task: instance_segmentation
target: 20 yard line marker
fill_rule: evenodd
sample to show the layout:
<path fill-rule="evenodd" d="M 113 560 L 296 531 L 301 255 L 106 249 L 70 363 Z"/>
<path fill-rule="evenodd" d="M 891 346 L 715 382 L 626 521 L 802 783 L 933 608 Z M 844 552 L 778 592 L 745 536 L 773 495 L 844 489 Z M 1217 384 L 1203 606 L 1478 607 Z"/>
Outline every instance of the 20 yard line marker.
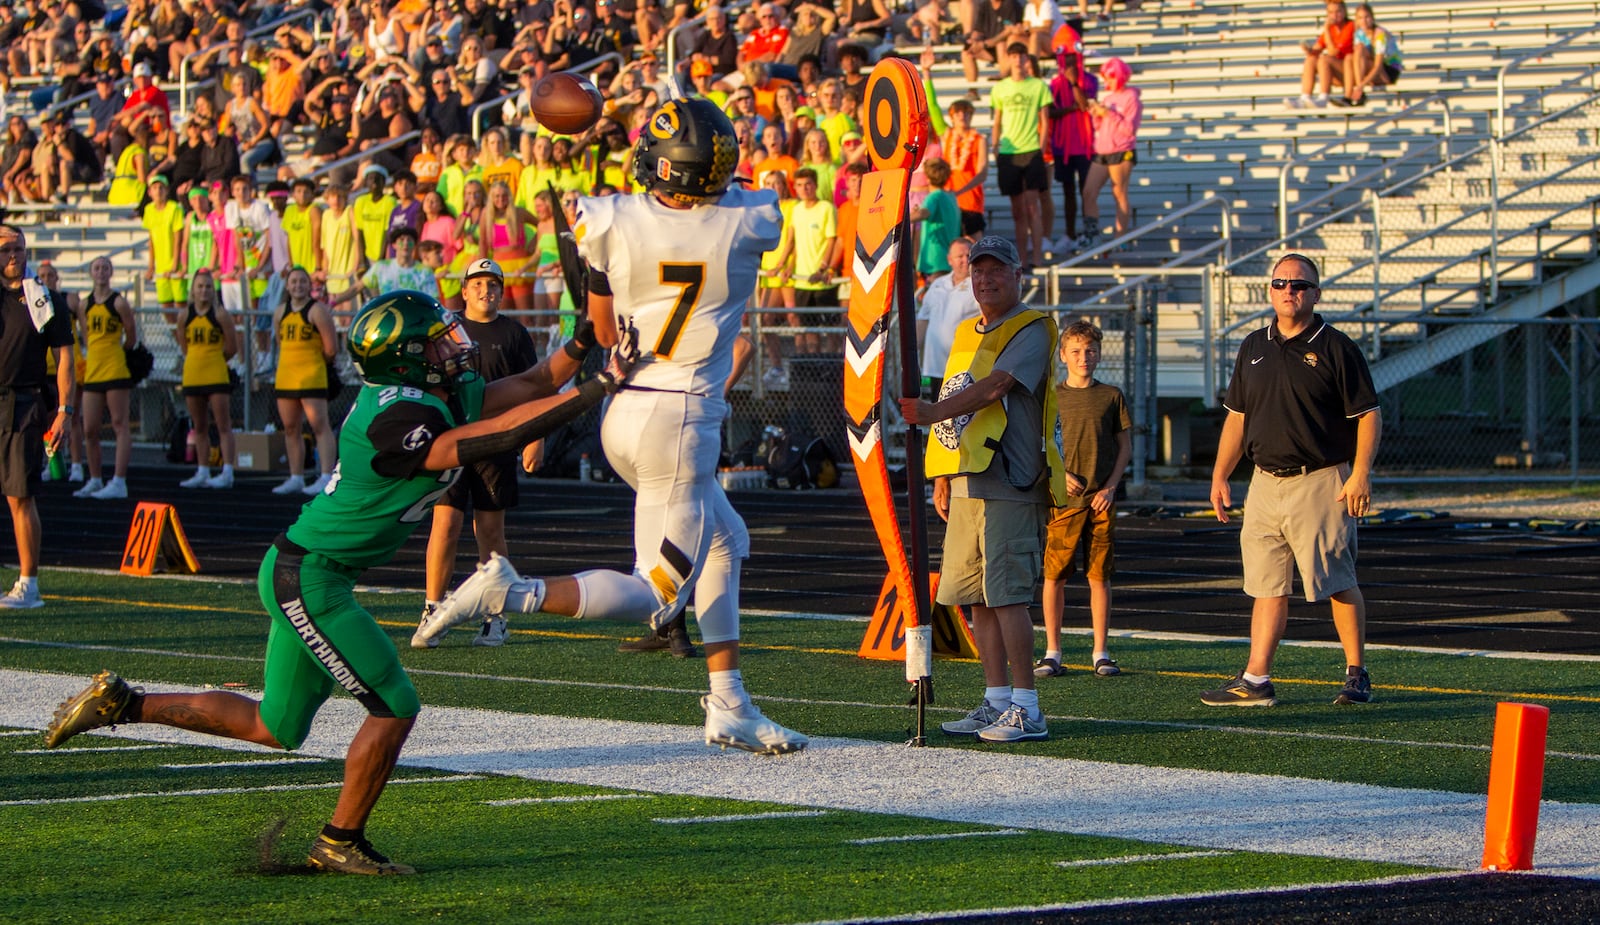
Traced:
<path fill-rule="evenodd" d="M 693 824 L 750 821 L 789 818 L 818 817 L 828 814 L 826 810 L 808 810 L 806 811 L 780 811 L 761 813 L 690 817 L 664 818 L 653 818 L 652 822 L 668 825 L 686 825 Z"/>
<path fill-rule="evenodd" d="M 120 801 L 129 799 L 225 795 L 256 793 L 303 791 L 325 789 L 337 789 L 343 786 L 342 780 L 324 783 L 281 785 L 241 788 L 214 788 L 167 792 L 110 794 L 63 798 L 33 799 L 0 801 L 0 806 L 47 805 Z M 482 775 L 466 774 L 462 775 L 390 779 L 388 785 L 453 782 L 484 779 Z"/>
<path fill-rule="evenodd" d="M 1107 858 L 1101 858 L 1054 862 L 1056 866 L 1063 868 L 1074 868 L 1143 863 L 1148 862 L 1225 856 L 1235 852 L 1220 850 L 1199 851 L 1157 854 L 1130 855 Z"/>
<path fill-rule="evenodd" d="M 913 835 L 872 837 L 848 840 L 847 844 L 866 845 L 899 842 L 908 842 L 931 841 L 977 837 L 1021 835 L 1026 833 L 1021 829 L 1004 829 L 936 834 L 917 834 Z"/>

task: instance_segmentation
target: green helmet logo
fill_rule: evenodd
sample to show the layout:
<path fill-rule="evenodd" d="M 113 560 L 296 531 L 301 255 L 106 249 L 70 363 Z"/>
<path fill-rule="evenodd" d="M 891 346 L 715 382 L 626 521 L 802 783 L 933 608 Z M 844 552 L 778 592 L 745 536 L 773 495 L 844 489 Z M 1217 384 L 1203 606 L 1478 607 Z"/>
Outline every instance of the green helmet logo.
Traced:
<path fill-rule="evenodd" d="M 434 297 L 412 290 L 397 290 L 370 300 L 353 319 L 349 331 L 349 351 L 362 378 L 369 383 L 452 389 L 476 369 L 477 350 L 460 323 Z"/>

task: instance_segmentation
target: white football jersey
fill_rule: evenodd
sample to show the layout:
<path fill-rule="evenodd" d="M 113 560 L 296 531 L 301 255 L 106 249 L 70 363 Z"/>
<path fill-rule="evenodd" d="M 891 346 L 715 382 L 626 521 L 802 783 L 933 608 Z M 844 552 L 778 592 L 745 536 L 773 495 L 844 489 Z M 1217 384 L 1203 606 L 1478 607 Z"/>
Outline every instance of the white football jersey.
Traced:
<path fill-rule="evenodd" d="M 581 199 L 574 231 L 580 255 L 609 278 L 619 328 L 636 330 L 640 355 L 626 382 L 641 387 L 719 397 L 733 366 L 733 342 L 740 331 L 747 303 L 755 287 L 762 253 L 779 245 L 782 221 L 775 192 L 734 187 L 714 203 L 683 210 L 668 208 L 646 193 Z"/>

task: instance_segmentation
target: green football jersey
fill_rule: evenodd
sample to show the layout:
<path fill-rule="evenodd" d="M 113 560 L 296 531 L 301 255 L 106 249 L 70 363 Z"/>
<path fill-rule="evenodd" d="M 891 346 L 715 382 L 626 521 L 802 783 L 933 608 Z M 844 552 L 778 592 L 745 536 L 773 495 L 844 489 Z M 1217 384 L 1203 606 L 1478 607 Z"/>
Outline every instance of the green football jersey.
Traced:
<path fill-rule="evenodd" d="M 349 567 L 366 568 L 388 561 L 429 513 L 432 506 L 459 477 L 460 466 L 441 472 L 423 468 L 433 441 L 446 430 L 480 418 L 486 384 L 480 377 L 463 384 L 451 404 L 412 386 L 365 385 L 339 431 L 339 461 L 326 490 L 307 504 L 286 534 L 292 542 Z"/>

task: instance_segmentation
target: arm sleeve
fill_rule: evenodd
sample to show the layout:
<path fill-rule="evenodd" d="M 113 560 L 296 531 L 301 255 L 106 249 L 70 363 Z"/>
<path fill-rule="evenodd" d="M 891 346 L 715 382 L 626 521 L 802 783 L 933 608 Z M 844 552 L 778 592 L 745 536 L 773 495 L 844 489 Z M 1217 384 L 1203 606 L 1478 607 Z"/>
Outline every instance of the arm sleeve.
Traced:
<path fill-rule="evenodd" d="M 367 436 L 373 447 L 372 468 L 375 473 L 386 478 L 410 478 L 421 472 L 434 440 L 452 426 L 438 409 L 413 401 L 397 401 L 375 415 L 367 430 Z"/>

